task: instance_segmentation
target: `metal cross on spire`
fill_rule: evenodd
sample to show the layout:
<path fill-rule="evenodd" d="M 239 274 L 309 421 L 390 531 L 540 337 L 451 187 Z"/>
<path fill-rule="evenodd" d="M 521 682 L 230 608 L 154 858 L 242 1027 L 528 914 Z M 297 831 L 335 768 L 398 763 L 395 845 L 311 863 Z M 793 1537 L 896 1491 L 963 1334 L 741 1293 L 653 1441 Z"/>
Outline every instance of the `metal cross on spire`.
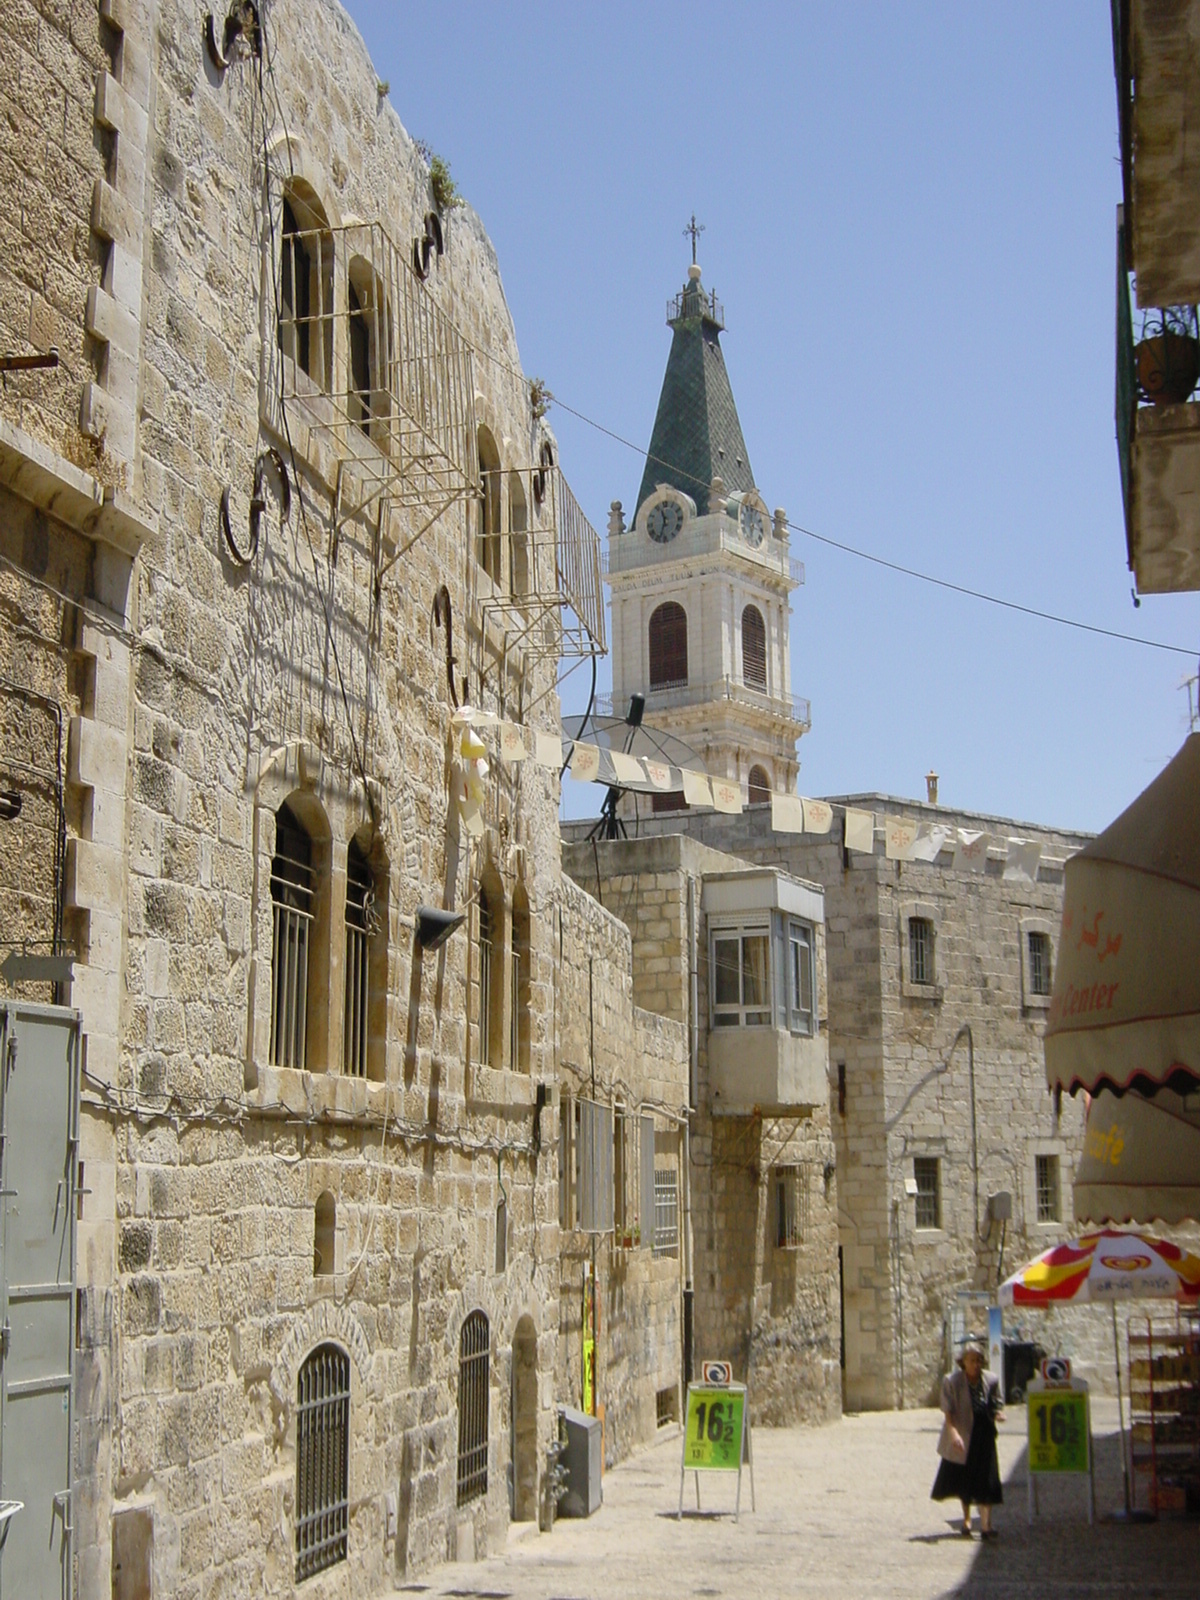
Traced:
<path fill-rule="evenodd" d="M 696 265 L 697 255 L 697 246 L 699 234 L 705 231 L 705 225 L 698 224 L 693 211 L 690 222 L 683 230 L 684 237 L 690 235 L 692 243 L 692 264 Z"/>

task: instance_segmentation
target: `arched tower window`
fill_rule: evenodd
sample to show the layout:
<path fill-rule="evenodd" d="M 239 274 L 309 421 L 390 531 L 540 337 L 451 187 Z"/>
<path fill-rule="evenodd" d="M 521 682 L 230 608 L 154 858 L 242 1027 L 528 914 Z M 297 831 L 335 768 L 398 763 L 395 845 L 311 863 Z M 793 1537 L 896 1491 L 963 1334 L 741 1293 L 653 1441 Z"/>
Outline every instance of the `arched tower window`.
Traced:
<path fill-rule="evenodd" d="M 765 804 L 770 801 L 770 781 L 767 773 L 761 765 L 755 764 L 750 770 L 748 777 L 748 797 L 750 805 Z"/>
<path fill-rule="evenodd" d="M 676 602 L 668 601 L 657 607 L 651 616 L 649 624 L 649 677 L 651 690 L 686 685 L 688 679 L 688 658 L 687 617 L 683 607 Z"/>
<path fill-rule="evenodd" d="M 296 1479 L 296 1579 L 297 1583 L 346 1559 L 348 1524 L 348 1463 L 350 1391 L 350 1357 L 335 1344 L 318 1345 L 301 1367 L 297 1382 Z"/>
<path fill-rule="evenodd" d="M 478 1310 L 469 1314 L 464 1322 L 460 1337 L 460 1360 L 458 1386 L 457 1504 L 461 1506 L 476 1498 L 486 1495 L 488 1474 L 489 1377 L 489 1326 L 486 1314 Z"/>
<path fill-rule="evenodd" d="M 477 560 L 495 584 L 500 585 L 502 574 L 501 551 L 501 476 L 499 455 L 493 436 L 486 427 L 480 426 L 477 431 L 477 446 L 480 487 L 478 522 Z"/>
<path fill-rule="evenodd" d="M 743 680 L 745 684 L 765 692 L 767 688 L 766 639 L 765 623 L 762 614 L 754 604 L 747 604 L 742 612 L 742 650 Z"/>
<path fill-rule="evenodd" d="M 281 351 L 322 388 L 328 389 L 332 362 L 333 328 L 333 244 L 328 222 L 314 192 L 298 181 L 288 186 L 283 201 L 282 212 L 278 341 Z"/>

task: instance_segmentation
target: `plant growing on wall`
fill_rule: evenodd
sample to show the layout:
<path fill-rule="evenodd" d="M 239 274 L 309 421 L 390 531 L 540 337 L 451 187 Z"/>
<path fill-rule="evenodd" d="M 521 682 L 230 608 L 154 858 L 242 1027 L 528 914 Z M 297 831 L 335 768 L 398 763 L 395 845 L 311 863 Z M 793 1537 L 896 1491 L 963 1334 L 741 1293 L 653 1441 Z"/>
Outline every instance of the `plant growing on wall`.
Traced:
<path fill-rule="evenodd" d="M 429 170 L 429 178 L 434 204 L 440 214 L 461 206 L 465 203 L 452 176 L 449 163 L 441 156 L 433 151 L 426 141 L 417 141 L 417 148 Z"/>
<path fill-rule="evenodd" d="M 553 397 L 545 381 L 538 376 L 529 380 L 529 393 L 532 418 L 535 423 L 543 419 L 549 411 Z"/>

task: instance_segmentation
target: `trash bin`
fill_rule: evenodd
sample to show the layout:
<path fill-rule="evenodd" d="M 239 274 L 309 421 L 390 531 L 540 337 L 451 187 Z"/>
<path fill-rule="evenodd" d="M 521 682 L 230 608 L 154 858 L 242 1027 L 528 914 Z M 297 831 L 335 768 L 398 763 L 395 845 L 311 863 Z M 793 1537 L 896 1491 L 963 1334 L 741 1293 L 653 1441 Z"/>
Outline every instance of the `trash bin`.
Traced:
<path fill-rule="evenodd" d="M 1046 1353 L 1042 1346 L 1033 1341 L 1005 1338 L 1003 1342 L 1004 1392 L 1007 1401 L 1018 1403 L 1024 1400 L 1026 1387 L 1030 1379 L 1037 1374 Z"/>
<path fill-rule="evenodd" d="M 566 1442 L 560 1458 L 561 1466 L 565 1469 L 566 1487 L 559 1504 L 559 1514 L 568 1517 L 588 1517 L 599 1508 L 602 1500 L 601 1473 L 602 1430 L 599 1419 L 568 1407 L 560 1407 L 560 1429 L 565 1435 Z"/>

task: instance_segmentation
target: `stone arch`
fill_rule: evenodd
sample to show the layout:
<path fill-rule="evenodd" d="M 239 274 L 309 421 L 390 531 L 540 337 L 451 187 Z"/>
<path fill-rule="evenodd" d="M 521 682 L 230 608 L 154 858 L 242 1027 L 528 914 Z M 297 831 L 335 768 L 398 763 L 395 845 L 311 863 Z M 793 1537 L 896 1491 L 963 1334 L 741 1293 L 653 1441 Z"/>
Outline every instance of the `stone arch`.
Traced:
<path fill-rule="evenodd" d="M 286 1416 L 292 1408 L 300 1366 L 312 1348 L 324 1342 L 338 1344 L 349 1354 L 360 1383 L 368 1384 L 372 1350 L 361 1325 L 345 1304 L 322 1298 L 297 1318 L 276 1357 L 269 1380 L 272 1395 L 281 1412 Z"/>

